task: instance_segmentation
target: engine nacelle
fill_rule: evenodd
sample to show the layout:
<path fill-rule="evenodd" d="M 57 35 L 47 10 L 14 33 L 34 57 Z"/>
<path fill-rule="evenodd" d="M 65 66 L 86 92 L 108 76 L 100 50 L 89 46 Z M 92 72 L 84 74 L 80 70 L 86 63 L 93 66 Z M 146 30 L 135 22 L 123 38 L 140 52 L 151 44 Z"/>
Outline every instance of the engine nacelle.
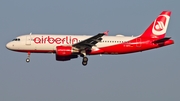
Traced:
<path fill-rule="evenodd" d="M 70 46 L 57 46 L 56 49 L 56 54 L 59 56 L 69 56 L 73 54 L 73 53 L 77 53 L 78 51 L 72 48 L 74 47 Z"/>
<path fill-rule="evenodd" d="M 68 61 L 72 59 L 78 58 L 78 55 L 74 55 L 66 56 L 60 56 L 56 55 L 56 60 L 59 61 Z"/>

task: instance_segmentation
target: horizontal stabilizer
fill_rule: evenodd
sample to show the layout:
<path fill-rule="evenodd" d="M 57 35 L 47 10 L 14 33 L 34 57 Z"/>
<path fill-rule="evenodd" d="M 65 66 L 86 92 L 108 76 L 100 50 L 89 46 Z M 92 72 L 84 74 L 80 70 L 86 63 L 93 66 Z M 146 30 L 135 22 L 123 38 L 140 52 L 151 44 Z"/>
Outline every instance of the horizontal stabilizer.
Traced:
<path fill-rule="evenodd" d="M 167 37 L 157 40 L 156 40 L 152 43 L 159 43 L 164 42 L 170 39 L 172 37 Z"/>

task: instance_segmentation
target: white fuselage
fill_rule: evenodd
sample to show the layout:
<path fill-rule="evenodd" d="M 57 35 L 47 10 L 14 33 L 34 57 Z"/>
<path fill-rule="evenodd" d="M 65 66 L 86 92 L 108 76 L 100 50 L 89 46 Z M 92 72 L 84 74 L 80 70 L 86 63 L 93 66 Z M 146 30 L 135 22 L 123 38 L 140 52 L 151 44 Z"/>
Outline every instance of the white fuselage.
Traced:
<path fill-rule="evenodd" d="M 60 45 L 67 46 L 71 46 L 73 44 L 77 43 L 93 36 L 77 35 L 49 35 L 37 34 L 33 34 L 31 35 L 23 35 L 16 38 L 17 40 L 12 41 L 7 44 L 6 47 L 8 47 L 10 49 L 19 51 L 28 50 L 39 50 L 48 51 L 52 52 L 52 50 L 56 51 L 56 46 L 62 46 Z M 127 37 L 120 35 L 116 35 L 118 36 L 104 36 L 102 37 L 102 41 L 96 44 L 92 49 L 95 49 L 108 46 L 114 45 L 126 42 L 135 38 L 137 37 Z"/>

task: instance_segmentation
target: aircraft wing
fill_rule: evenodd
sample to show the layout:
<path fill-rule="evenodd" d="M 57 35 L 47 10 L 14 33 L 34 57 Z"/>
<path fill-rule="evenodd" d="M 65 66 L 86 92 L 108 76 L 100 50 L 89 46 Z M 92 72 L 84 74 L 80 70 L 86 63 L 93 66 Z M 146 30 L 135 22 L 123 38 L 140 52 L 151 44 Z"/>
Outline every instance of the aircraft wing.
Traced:
<path fill-rule="evenodd" d="M 103 33 L 99 33 L 96 35 L 91 37 L 80 42 L 72 45 L 72 46 L 77 48 L 81 50 L 89 50 L 99 42 L 102 40 L 102 36 L 107 35 L 108 35 L 108 32 L 110 31 L 107 31 Z"/>

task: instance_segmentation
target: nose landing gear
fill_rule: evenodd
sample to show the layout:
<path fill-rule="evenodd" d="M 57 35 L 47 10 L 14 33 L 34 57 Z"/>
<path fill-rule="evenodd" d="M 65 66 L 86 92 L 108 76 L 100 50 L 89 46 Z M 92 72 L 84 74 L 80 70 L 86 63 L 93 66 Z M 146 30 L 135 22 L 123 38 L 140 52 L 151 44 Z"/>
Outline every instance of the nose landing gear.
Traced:
<path fill-rule="evenodd" d="M 30 58 L 27 58 L 26 61 L 28 64 L 30 62 Z"/>
<path fill-rule="evenodd" d="M 31 62 L 30 61 L 30 52 L 28 52 L 28 56 L 26 60 L 27 63 Z"/>

